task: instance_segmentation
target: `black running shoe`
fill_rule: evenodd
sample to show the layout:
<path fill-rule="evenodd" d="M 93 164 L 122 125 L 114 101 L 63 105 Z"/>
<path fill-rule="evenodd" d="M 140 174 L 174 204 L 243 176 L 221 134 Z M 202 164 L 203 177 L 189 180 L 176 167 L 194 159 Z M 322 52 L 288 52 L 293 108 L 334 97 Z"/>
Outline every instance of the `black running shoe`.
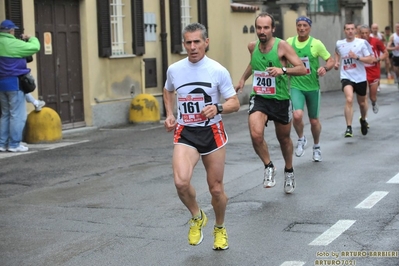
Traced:
<path fill-rule="evenodd" d="M 352 129 L 351 128 L 347 128 L 345 134 L 345 138 L 352 137 L 353 137 Z"/>
<path fill-rule="evenodd" d="M 367 117 L 365 121 L 367 125 L 368 130 L 370 127 L 370 126 L 368 122 L 367 121 Z M 361 115 L 359 118 L 359 122 L 361 123 Z"/>
<path fill-rule="evenodd" d="M 361 131 L 362 135 L 367 135 L 368 131 L 368 124 L 366 120 L 364 120 L 360 119 Z"/>

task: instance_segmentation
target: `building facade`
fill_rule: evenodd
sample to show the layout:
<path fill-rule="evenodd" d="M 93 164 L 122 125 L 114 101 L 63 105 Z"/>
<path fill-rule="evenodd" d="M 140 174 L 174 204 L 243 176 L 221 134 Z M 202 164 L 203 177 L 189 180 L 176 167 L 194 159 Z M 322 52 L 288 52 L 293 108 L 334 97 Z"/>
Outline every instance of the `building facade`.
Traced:
<path fill-rule="evenodd" d="M 300 15 L 307 15 L 313 20 L 312 35 L 325 43 L 329 52 L 333 54 L 336 40 L 343 38 L 343 24 L 350 20 L 356 23 L 366 23 L 364 15 L 366 9 L 372 21 L 378 23 L 381 28 L 399 21 L 399 0 L 295 0 L 239 1 L 221 0 L 215 1 L 197 0 L 22 0 L 1 0 L 0 5 L 0 19 L 12 19 L 20 28 L 16 35 L 23 33 L 37 36 L 42 44 L 41 51 L 34 56 L 34 61 L 28 65 L 37 81 L 38 88 L 32 95 L 45 101 L 47 106 L 54 109 L 60 115 L 64 129 L 88 126 L 104 127 L 129 123 L 129 112 L 133 98 L 141 93 L 152 94 L 159 103 L 161 115 L 163 115 L 162 92 L 168 66 L 186 56 L 182 43 L 181 29 L 190 22 L 200 22 L 207 27 L 210 39 L 208 56 L 218 61 L 229 70 L 234 84 L 238 81 L 250 60 L 247 46 L 249 42 L 256 39 L 254 20 L 259 12 L 266 11 L 272 14 L 276 19 L 276 28 L 275 36 L 285 39 L 296 34 L 295 19 Z M 321 79 L 322 91 L 340 89 L 338 71 L 333 72 Z M 247 80 L 244 93 L 239 95 L 241 103 L 247 104 L 251 81 Z"/>
<path fill-rule="evenodd" d="M 47 106 L 57 111 L 61 118 L 64 129 L 86 126 L 102 127 L 129 123 L 129 110 L 132 99 L 137 95 L 143 93 L 150 94 L 156 97 L 162 107 L 162 92 L 168 65 L 187 56 L 183 49 L 181 31 L 184 26 L 192 22 L 200 22 L 207 27 L 211 41 L 208 56 L 220 62 L 231 72 L 233 80 L 237 81 L 242 72 L 245 68 L 245 64 L 234 64 L 243 61 L 245 45 L 248 41 L 256 38 L 253 25 L 258 7 L 232 3 L 228 0 L 209 1 L 203 0 L 46 0 L 3 0 L 0 6 L 0 19 L 12 19 L 20 28 L 16 35 L 23 33 L 37 36 L 42 44 L 41 50 L 29 65 L 39 87 L 33 95 L 46 101 Z"/>

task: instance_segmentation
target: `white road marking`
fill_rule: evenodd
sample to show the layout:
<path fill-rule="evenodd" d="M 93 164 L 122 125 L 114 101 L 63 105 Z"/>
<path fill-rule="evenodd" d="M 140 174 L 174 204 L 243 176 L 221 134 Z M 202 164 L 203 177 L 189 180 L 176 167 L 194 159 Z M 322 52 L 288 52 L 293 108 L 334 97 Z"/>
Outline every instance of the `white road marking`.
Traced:
<path fill-rule="evenodd" d="M 287 261 L 282 264 L 279 266 L 302 266 L 306 263 L 305 262 L 299 261 Z"/>
<path fill-rule="evenodd" d="M 29 147 L 29 151 L 25 152 L 0 152 L 0 159 L 2 159 L 17 156 L 30 154 L 38 152 L 44 150 L 51 150 L 63 147 L 79 144 L 84 143 L 90 141 L 88 140 L 81 140 L 83 141 L 69 142 L 68 141 L 62 142 L 52 143 L 32 144 L 28 144 L 22 143 L 25 145 Z"/>
<path fill-rule="evenodd" d="M 397 174 L 388 181 L 386 182 L 389 183 L 399 184 L 399 173 Z"/>
<path fill-rule="evenodd" d="M 371 208 L 383 198 L 390 192 L 382 191 L 375 191 L 368 197 L 356 206 L 355 208 L 369 209 Z"/>
<path fill-rule="evenodd" d="M 356 220 L 339 220 L 339 221 L 322 234 L 311 242 L 309 245 L 316 245 L 325 246 L 329 244 L 338 237 L 356 222 Z"/>
<path fill-rule="evenodd" d="M 73 142 L 62 142 L 50 144 L 34 144 L 34 146 L 32 147 L 44 150 L 52 150 L 57 148 L 69 146 L 84 143 L 90 141 L 88 140 L 81 140 L 83 141 Z"/>

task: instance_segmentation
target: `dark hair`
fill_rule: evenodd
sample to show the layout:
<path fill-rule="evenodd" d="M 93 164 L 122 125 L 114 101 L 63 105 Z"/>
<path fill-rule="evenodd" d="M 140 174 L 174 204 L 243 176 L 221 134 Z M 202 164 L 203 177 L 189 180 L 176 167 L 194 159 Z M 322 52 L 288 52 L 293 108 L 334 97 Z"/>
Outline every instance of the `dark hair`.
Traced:
<path fill-rule="evenodd" d="M 386 26 L 385 29 L 386 30 L 391 30 L 391 27 L 390 26 Z"/>
<path fill-rule="evenodd" d="M 355 25 L 355 28 L 358 28 L 356 27 L 361 25 L 356 25 L 356 24 L 350 21 L 348 23 L 347 21 L 344 25 L 344 28 L 345 30 L 347 25 L 351 25 L 351 24 Z"/>
<path fill-rule="evenodd" d="M 255 26 L 257 25 L 256 23 L 258 18 L 261 17 L 270 17 L 272 21 L 272 28 L 275 28 L 275 21 L 274 17 L 270 14 L 266 12 L 263 12 L 261 13 L 256 17 L 255 22 Z"/>
<path fill-rule="evenodd" d="M 192 23 L 188 25 L 183 29 L 182 33 L 183 39 L 185 34 L 185 33 L 190 32 L 201 31 L 202 39 L 205 40 L 208 38 L 207 30 L 206 30 L 205 26 L 199 23 Z"/>

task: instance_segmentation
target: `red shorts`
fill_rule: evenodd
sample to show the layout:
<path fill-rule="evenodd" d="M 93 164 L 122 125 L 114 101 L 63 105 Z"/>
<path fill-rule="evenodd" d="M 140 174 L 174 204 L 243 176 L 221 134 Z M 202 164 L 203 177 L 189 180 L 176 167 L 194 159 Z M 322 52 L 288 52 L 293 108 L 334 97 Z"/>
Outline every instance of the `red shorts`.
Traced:
<path fill-rule="evenodd" d="M 371 84 L 378 82 L 380 79 L 380 69 L 379 65 L 376 66 L 366 67 L 367 77 L 367 81 L 370 85 Z"/>
<path fill-rule="evenodd" d="M 204 127 L 191 127 L 178 124 L 176 127 L 174 134 L 174 144 L 181 144 L 195 148 L 201 155 L 205 155 L 210 153 L 226 145 L 228 140 L 228 138 L 224 128 L 223 122 L 220 121 L 210 126 Z"/>

